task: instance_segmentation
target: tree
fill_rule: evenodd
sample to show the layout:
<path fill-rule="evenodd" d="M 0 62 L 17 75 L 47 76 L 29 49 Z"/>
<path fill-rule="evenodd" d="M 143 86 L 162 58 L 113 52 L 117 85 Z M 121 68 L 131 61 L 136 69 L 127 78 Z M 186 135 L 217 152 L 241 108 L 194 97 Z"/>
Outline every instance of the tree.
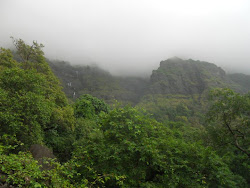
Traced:
<path fill-rule="evenodd" d="M 26 63 L 30 61 L 30 62 L 34 62 L 38 63 L 42 61 L 43 61 L 44 57 L 44 51 L 43 53 L 42 48 L 45 46 L 42 44 L 37 43 L 37 41 L 33 41 L 33 44 L 31 46 L 26 44 L 22 39 L 16 39 L 13 37 L 11 37 L 15 46 L 17 50 L 17 52 L 20 57 L 22 61 L 22 62 Z"/>
<path fill-rule="evenodd" d="M 45 92 L 45 96 L 51 100 L 52 100 L 58 105 L 62 107 L 69 104 L 66 97 L 62 90 L 61 84 L 57 77 L 54 75 L 45 58 L 42 49 L 44 46 L 34 41 L 32 45 L 31 46 L 27 44 L 21 39 L 16 39 L 12 38 L 17 51 L 16 53 L 21 57 L 21 61 L 19 62 L 19 66 L 21 69 L 28 70 L 36 70 L 38 74 L 45 76 L 47 82 L 47 86 L 45 87 L 44 88 Z"/>
<path fill-rule="evenodd" d="M 211 92 L 211 99 L 213 102 L 211 106 L 207 115 L 209 122 L 213 122 L 218 127 L 216 130 L 221 133 L 221 141 L 225 143 L 222 144 L 230 144 L 236 147 L 236 148 L 250 157 L 250 153 L 249 149 L 250 145 L 250 137 L 249 139 L 250 131 L 250 93 L 243 95 L 236 93 L 229 89 L 216 89 Z"/>
<path fill-rule="evenodd" d="M 0 54 L 0 126 L 0 136 L 6 133 L 17 137 L 18 140 L 24 143 L 23 149 L 27 149 L 31 144 L 38 143 L 45 143 L 54 149 L 55 153 L 59 155 L 65 155 L 61 158 L 65 159 L 70 156 L 70 152 L 74 138 L 73 133 L 75 118 L 73 113 L 73 109 L 68 103 L 68 101 L 64 93 L 62 92 L 59 80 L 54 75 L 44 57 L 42 49 L 43 45 L 34 41 L 32 46 L 27 45 L 22 39 L 13 39 L 14 43 L 17 48 L 17 53 L 22 57 L 20 62 L 15 61 L 9 50 L 1 49 Z"/>
<path fill-rule="evenodd" d="M 109 109 L 107 104 L 104 101 L 92 96 L 88 94 L 84 94 L 86 95 L 82 95 L 79 99 L 78 98 L 74 104 L 74 113 L 76 118 L 85 118 L 90 119 L 103 112 L 107 113 Z"/>
<path fill-rule="evenodd" d="M 50 122 L 50 118 L 52 111 L 52 105 L 49 100 L 45 98 L 44 93 L 43 86 L 46 82 L 45 78 L 37 74 L 32 70 L 25 70 L 17 68 L 13 68 L 4 70 L 0 75 L 0 115 L 0 135 L 6 133 L 16 137 L 21 141 L 28 147 L 33 143 L 41 143 L 43 140 L 43 129 L 46 129 Z"/>
<path fill-rule="evenodd" d="M 0 71 L 1 71 L 5 68 L 11 68 L 17 66 L 17 63 L 14 59 L 13 61 L 13 56 L 10 50 L 2 48 L 0 48 Z"/>
<path fill-rule="evenodd" d="M 186 142 L 181 136 L 181 132 L 173 131 L 157 122 L 148 115 L 135 108 L 127 106 L 123 108 L 117 107 L 106 114 L 101 113 L 97 124 L 92 126 L 92 130 L 87 134 L 80 138 L 75 144 L 74 156 L 79 163 L 89 164 L 89 168 L 104 176 L 108 174 L 113 174 L 118 177 L 123 176 L 127 178 L 124 181 L 124 187 L 214 187 L 219 186 L 230 187 L 239 187 L 241 179 L 234 175 L 223 161 L 211 148 L 207 148 L 197 143 Z M 81 165 L 75 170 L 82 174 L 88 174 L 85 165 Z M 116 182 L 111 179 L 104 184 L 108 187 L 115 187 Z"/>

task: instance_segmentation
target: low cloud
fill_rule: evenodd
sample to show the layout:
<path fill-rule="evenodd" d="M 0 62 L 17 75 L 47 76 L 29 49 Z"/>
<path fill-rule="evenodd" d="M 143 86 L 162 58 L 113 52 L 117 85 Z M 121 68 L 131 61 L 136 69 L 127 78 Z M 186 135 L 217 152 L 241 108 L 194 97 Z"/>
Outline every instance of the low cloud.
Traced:
<path fill-rule="evenodd" d="M 123 0 L 119 1 L 111 0 L 88 0 L 84 1 L 76 0 L 55 0 L 51 1 L 47 0 L 0 0 L 0 21 L 1 25 L 0 46 L 8 46 L 11 41 L 10 36 L 21 38 L 30 44 L 34 40 L 43 43 L 46 56 L 53 59 L 61 59 L 76 64 L 89 64 L 94 63 L 114 74 L 149 74 L 151 70 L 157 68 L 160 61 L 176 56 L 186 59 L 197 59 L 214 63 L 231 72 L 237 72 L 250 73 L 250 55 L 249 51 L 250 43 L 250 2 L 246 0 L 223 0 L 219 1 L 213 0 L 209 1 L 191 0 L 164 1 L 142 0 L 135 1 L 131 0 Z"/>

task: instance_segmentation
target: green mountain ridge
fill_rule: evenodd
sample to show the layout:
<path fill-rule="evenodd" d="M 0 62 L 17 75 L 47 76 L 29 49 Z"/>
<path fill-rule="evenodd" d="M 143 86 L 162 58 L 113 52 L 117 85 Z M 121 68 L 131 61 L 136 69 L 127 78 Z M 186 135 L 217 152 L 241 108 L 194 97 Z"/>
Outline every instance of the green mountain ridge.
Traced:
<path fill-rule="evenodd" d="M 61 81 L 65 92 L 68 98 L 74 101 L 80 96 L 84 94 L 88 94 L 104 100 L 107 104 L 115 104 L 117 101 L 123 105 L 130 104 L 146 110 L 153 115 L 156 120 L 161 122 L 176 121 L 180 121 L 195 127 L 199 127 L 204 124 L 202 116 L 207 112 L 208 107 L 208 96 L 211 89 L 218 88 L 229 88 L 239 93 L 245 93 L 249 91 L 248 85 L 250 85 L 250 81 L 247 75 L 241 74 L 236 76 L 227 74 L 223 69 L 214 64 L 202 61 L 185 60 L 175 57 L 165 61 L 161 61 L 158 69 L 152 71 L 150 78 L 132 77 L 126 77 L 112 76 L 109 72 L 94 66 L 73 66 L 66 62 L 54 61 L 50 61 L 49 63 L 53 71 Z"/>
<path fill-rule="evenodd" d="M 215 65 L 210 63 L 190 60 L 185 61 L 179 58 L 175 57 L 167 60 L 160 63 L 160 67 L 156 70 L 154 70 L 151 76 L 151 90 L 153 93 L 168 94 L 182 94 L 187 95 L 198 94 L 202 94 L 206 89 L 211 88 L 218 87 L 222 87 L 230 83 L 230 80 L 227 79 L 226 74 L 223 70 Z"/>
<path fill-rule="evenodd" d="M 142 78 L 138 77 L 123 77 L 113 76 L 108 72 L 95 66 L 73 66 L 66 62 L 56 61 L 50 61 L 49 63 L 53 71 L 61 81 L 64 87 L 64 91 L 68 97 L 74 100 L 78 97 L 83 94 L 90 94 L 96 97 L 104 99 L 108 103 L 112 103 L 112 101 L 117 100 L 122 101 L 126 103 L 130 103 L 134 104 L 138 102 L 140 98 L 145 92 L 149 83 L 149 79 Z"/>
<path fill-rule="evenodd" d="M 150 78 L 132 77 L 125 77 L 113 76 L 107 71 L 95 66 L 75 66 L 63 61 L 49 61 L 51 67 L 53 71 L 62 82 L 66 95 L 72 99 L 76 98 L 83 94 L 89 94 L 105 100 L 106 102 L 111 103 L 115 100 L 121 101 L 125 103 L 137 104 L 141 100 L 143 96 L 150 94 L 173 95 L 186 95 L 190 96 L 195 95 L 201 95 L 213 88 L 230 88 L 241 93 L 247 93 L 250 89 L 250 76 L 242 74 L 228 74 L 221 68 L 214 64 L 202 61 L 195 61 L 191 59 L 187 60 L 183 60 L 179 58 L 175 57 L 164 61 L 161 61 L 158 69 L 152 71 Z"/>

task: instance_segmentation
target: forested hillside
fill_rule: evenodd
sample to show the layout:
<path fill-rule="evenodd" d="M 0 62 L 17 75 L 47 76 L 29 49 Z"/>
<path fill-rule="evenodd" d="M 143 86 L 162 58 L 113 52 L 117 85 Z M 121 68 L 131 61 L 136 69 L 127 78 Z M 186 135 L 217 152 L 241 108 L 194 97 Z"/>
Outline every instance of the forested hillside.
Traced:
<path fill-rule="evenodd" d="M 250 75 L 247 75 L 239 73 L 237 74 L 229 74 L 230 79 L 234 81 L 236 83 L 241 86 L 244 92 L 249 92 L 250 90 Z"/>
<path fill-rule="evenodd" d="M 247 93 L 250 89 L 250 80 L 248 75 L 240 74 L 228 74 L 222 69 L 211 63 L 200 61 L 195 61 L 191 59 L 187 60 L 183 60 L 177 57 L 173 57 L 165 61 L 161 61 L 158 69 L 152 71 L 151 77 L 125 77 L 113 76 L 108 72 L 95 66 L 74 66 L 67 62 L 59 61 L 48 61 L 53 71 L 62 82 L 66 95 L 73 101 L 83 94 L 90 94 L 103 100 L 109 104 L 113 104 L 119 102 L 125 105 L 128 104 L 144 108 L 150 113 L 160 122 L 179 121 L 190 124 L 192 126 L 200 126 L 204 123 L 202 118 L 207 111 L 208 107 L 209 90 L 216 88 L 230 88 L 236 92 L 241 93 Z"/>
<path fill-rule="evenodd" d="M 179 58 L 175 57 L 165 61 L 161 61 L 158 69 L 152 71 L 151 77 L 139 77 L 125 76 L 121 77 L 112 75 L 107 71 L 95 66 L 86 66 L 72 65 L 68 62 L 60 61 L 53 61 L 47 60 L 54 73 L 60 79 L 63 84 L 66 95 L 70 98 L 76 98 L 83 94 L 90 94 L 103 99 L 107 102 L 112 102 L 112 98 L 119 101 L 130 102 L 134 104 L 138 103 L 143 96 L 149 94 L 161 94 L 184 95 L 202 95 L 214 88 L 230 88 L 240 93 L 245 93 L 249 91 L 250 82 L 249 75 L 239 74 L 228 74 L 222 69 L 211 63 L 200 61 L 195 61 L 191 59 L 187 60 L 183 60 Z"/>
<path fill-rule="evenodd" d="M 54 72 L 62 82 L 64 87 L 64 91 L 69 98 L 74 100 L 83 94 L 90 94 L 96 97 L 104 99 L 108 103 L 114 103 L 114 99 L 125 103 L 129 103 L 136 104 L 144 93 L 149 83 L 149 79 L 137 77 L 123 77 L 113 76 L 108 72 L 95 66 L 71 66 L 68 62 L 58 61 L 49 61 L 50 66 Z"/>
<path fill-rule="evenodd" d="M 35 42 L 30 46 L 20 39 L 13 39 L 16 49 L 15 58 L 10 50 L 1 48 L 0 53 L 0 187 L 141 187 L 154 188 L 177 187 L 233 187 L 238 188 L 250 187 L 249 176 L 250 138 L 250 94 L 247 85 L 247 77 L 228 76 L 222 69 L 213 64 L 175 58 L 161 62 L 160 67 L 152 73 L 151 78 L 123 77 L 115 77 L 107 72 L 96 67 L 86 66 L 73 66 L 65 62 L 46 60 L 42 50 L 43 45 Z"/>

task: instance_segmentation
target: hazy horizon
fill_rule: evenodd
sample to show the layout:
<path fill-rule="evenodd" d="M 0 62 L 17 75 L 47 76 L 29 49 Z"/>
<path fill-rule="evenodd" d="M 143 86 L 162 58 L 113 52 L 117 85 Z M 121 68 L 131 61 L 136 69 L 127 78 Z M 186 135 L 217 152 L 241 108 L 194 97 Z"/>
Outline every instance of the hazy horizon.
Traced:
<path fill-rule="evenodd" d="M 104 1 L 98 0 L 55 0 L 51 1 L 47 0 L 0 0 L 0 19 L 1 23 L 0 46 L 7 47 L 11 44 L 10 36 L 20 38 L 29 43 L 35 40 L 45 45 L 44 51 L 47 58 L 67 61 L 73 64 L 95 64 L 113 74 L 132 75 L 147 74 L 154 69 L 158 68 L 160 61 L 176 56 L 185 59 L 191 59 L 205 61 L 215 64 L 230 72 L 238 72 L 250 74 L 250 0 L 222 0 L 218 1 L 212 0 L 208 1 L 194 0 L 187 1 L 183 0 L 170 1 L 166 0 L 108 0 Z"/>

